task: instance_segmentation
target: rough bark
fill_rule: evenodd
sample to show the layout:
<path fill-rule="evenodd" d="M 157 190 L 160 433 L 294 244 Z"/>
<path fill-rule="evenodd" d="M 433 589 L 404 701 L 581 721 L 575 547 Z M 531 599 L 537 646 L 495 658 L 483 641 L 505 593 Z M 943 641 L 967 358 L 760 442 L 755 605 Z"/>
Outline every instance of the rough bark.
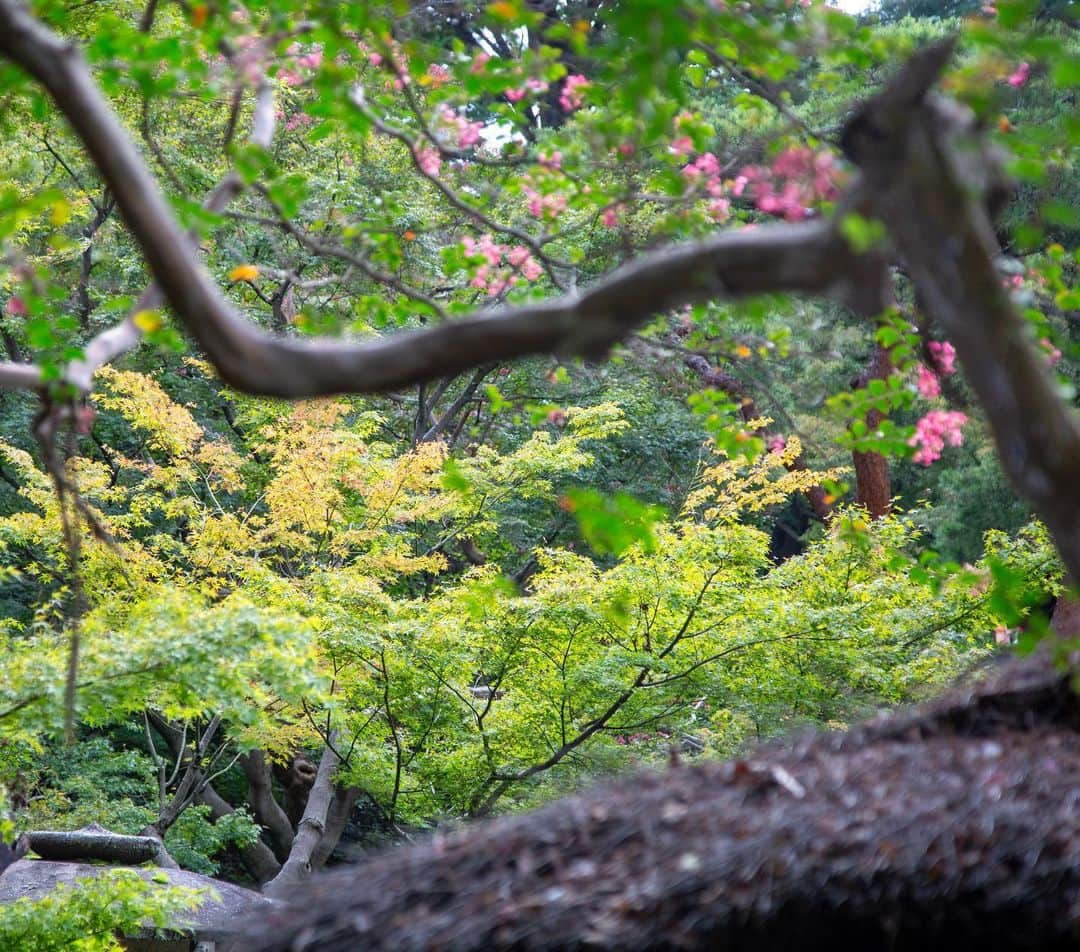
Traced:
<path fill-rule="evenodd" d="M 157 859 L 159 852 L 159 843 L 155 838 L 148 836 L 134 836 L 118 834 L 93 824 L 82 829 L 71 831 L 30 831 L 26 835 L 30 849 L 44 859 L 57 860 L 98 860 L 129 865 L 136 865 Z"/>
<path fill-rule="evenodd" d="M 888 514 L 891 509 L 892 499 L 888 460 L 881 453 L 855 450 L 852 455 L 856 479 L 856 503 L 865 507 L 870 518 L 878 518 Z M 892 374 L 893 368 L 888 349 L 876 343 L 870 363 L 865 373 L 860 376 L 857 386 L 864 387 L 872 380 L 885 380 Z M 868 433 L 874 433 L 883 421 L 884 415 L 875 408 L 866 413 L 865 421 Z"/>
<path fill-rule="evenodd" d="M 818 734 L 732 762 L 646 773 L 527 814 L 467 828 L 315 879 L 291 897 L 292 904 L 253 923 L 241 946 L 247 952 L 318 950 L 643 949 L 1029 949 L 1074 948 L 1080 917 L 1075 898 L 1080 887 L 1080 700 L 1064 674 L 1040 657 L 998 667 L 981 686 L 964 688 L 915 712 L 900 712 L 840 735 Z"/>

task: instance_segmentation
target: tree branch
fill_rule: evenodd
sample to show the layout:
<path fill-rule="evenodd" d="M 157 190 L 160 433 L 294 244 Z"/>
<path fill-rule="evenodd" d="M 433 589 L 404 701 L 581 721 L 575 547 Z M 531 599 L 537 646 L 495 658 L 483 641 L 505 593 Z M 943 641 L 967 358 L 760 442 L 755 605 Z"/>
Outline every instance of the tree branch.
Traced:
<path fill-rule="evenodd" d="M 310 791 L 304 814 L 300 822 L 288 857 L 277 876 L 264 886 L 264 893 L 272 897 L 281 897 L 288 894 L 298 883 L 309 877 L 312 866 L 312 858 L 326 831 L 327 819 L 334 797 L 334 779 L 340 760 L 332 747 L 326 746 L 323 751 L 315 781 Z"/>
<path fill-rule="evenodd" d="M 481 314 L 433 328 L 360 345 L 325 339 L 291 340 L 269 335 L 243 321 L 199 264 L 141 156 L 97 88 L 79 51 L 33 18 L 16 0 L 0 0 L 0 51 L 39 80 L 68 119 L 116 199 L 123 218 L 145 254 L 149 268 L 174 311 L 229 384 L 246 392 L 292 398 L 343 392 L 374 392 L 399 388 L 496 361 L 551 351 L 597 357 L 655 313 L 690 302 L 771 292 L 796 291 L 845 297 L 852 290 L 849 275 L 858 274 L 859 259 L 831 223 L 813 222 L 740 231 L 662 251 L 623 267 L 585 292 L 549 302 Z"/>

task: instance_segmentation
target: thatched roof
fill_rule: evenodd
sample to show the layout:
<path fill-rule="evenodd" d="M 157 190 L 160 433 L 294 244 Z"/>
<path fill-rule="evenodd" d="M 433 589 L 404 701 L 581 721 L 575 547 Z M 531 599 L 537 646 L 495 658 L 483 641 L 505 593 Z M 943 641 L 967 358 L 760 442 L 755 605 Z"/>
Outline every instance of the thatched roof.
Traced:
<path fill-rule="evenodd" d="M 802 949 L 846 947 L 873 949 L 1042 949 L 1075 947 L 1080 937 L 1080 701 L 1063 675 L 1043 661 L 1010 662 L 978 688 L 960 690 L 917 711 L 900 713 L 837 735 L 819 734 L 739 760 L 637 775 L 529 813 L 476 826 L 318 878 L 287 907 L 275 909 L 252 923 L 240 946 L 246 950 L 363 950 L 596 949 Z"/>
<path fill-rule="evenodd" d="M 135 872 L 148 882 L 214 891 L 196 909 L 174 924 L 175 930 L 202 940 L 220 940 L 234 934 L 238 924 L 259 910 L 270 907 L 271 902 L 256 892 L 228 883 L 188 871 L 153 867 L 134 867 Z M 79 878 L 92 877 L 119 867 L 23 858 L 10 866 L 0 876 L 0 903 L 12 902 L 23 897 L 38 899 L 51 892 L 60 884 L 73 885 Z"/>

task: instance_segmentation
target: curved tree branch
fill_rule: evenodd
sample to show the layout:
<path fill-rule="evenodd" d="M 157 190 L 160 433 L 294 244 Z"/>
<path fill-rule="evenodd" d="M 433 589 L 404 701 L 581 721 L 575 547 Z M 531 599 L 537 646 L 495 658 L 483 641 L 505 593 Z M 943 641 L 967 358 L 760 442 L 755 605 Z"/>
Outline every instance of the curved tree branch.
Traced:
<path fill-rule="evenodd" d="M 665 250 L 624 266 L 586 291 L 549 302 L 487 313 L 371 343 L 351 344 L 332 339 L 290 340 L 265 333 L 241 319 L 199 264 L 147 166 L 95 84 L 80 51 L 36 20 L 15 0 L 0 0 L 0 53 L 23 67 L 43 85 L 71 124 L 116 199 L 123 218 L 142 249 L 154 278 L 180 320 L 230 385 L 251 393 L 292 398 L 344 392 L 374 392 L 395 389 L 496 361 L 551 351 L 597 356 L 654 314 L 686 303 L 767 292 L 797 291 L 843 297 L 851 292 L 851 275 L 859 275 L 859 258 L 831 223 L 814 222 L 735 232 Z"/>

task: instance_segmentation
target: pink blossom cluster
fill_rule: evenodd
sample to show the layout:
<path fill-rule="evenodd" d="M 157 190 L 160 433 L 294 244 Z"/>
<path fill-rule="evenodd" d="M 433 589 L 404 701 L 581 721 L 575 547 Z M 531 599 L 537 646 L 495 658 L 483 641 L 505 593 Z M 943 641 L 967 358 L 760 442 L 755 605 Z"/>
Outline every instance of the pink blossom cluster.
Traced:
<path fill-rule="evenodd" d="M 508 246 L 496 242 L 490 233 L 484 233 L 478 240 L 466 235 L 461 241 L 466 253 L 470 258 L 483 258 L 470 282 L 471 286 L 485 291 L 490 296 L 498 295 L 518 283 L 519 277 L 531 282 L 540 277 L 544 270 L 525 246 Z"/>
<path fill-rule="evenodd" d="M 956 356 L 955 348 L 949 341 L 930 341 L 927 346 L 935 365 L 937 372 L 944 376 L 949 376 L 956 372 L 955 362 Z"/>
<path fill-rule="evenodd" d="M 1030 64 L 1026 61 L 1020 63 L 1016 69 L 1010 74 L 1006 80 L 1007 83 L 1014 88 L 1022 88 L 1027 82 L 1030 76 Z"/>
<path fill-rule="evenodd" d="M 606 228 L 613 229 L 618 227 L 621 221 L 621 217 L 624 211 L 624 207 L 621 202 L 607 207 L 603 210 L 601 218 L 603 226 Z"/>
<path fill-rule="evenodd" d="M 305 128 L 313 123 L 313 118 L 300 110 L 289 117 L 284 124 L 285 131 L 294 131 L 298 129 Z"/>
<path fill-rule="evenodd" d="M 318 69 L 323 60 L 323 51 L 318 48 L 302 54 L 299 43 L 293 43 L 287 48 L 286 53 L 290 57 L 288 66 L 280 70 L 278 75 L 287 86 L 298 86 L 302 84 L 305 78 L 304 73 Z"/>
<path fill-rule="evenodd" d="M 484 123 L 477 121 L 471 122 L 447 104 L 442 104 L 439 109 L 437 119 L 441 132 L 445 133 L 453 146 L 463 149 L 467 149 L 474 146 L 480 141 Z"/>
<path fill-rule="evenodd" d="M 426 77 L 430 85 L 434 88 L 438 88 L 446 84 L 450 80 L 451 76 L 449 70 L 444 65 L 435 63 L 429 66 L 426 72 Z"/>
<path fill-rule="evenodd" d="M 532 77 L 528 78 L 523 86 L 509 89 L 505 93 L 508 100 L 512 103 L 517 103 L 531 92 L 541 94 L 547 91 L 549 87 L 548 83 L 542 80 Z"/>
<path fill-rule="evenodd" d="M 431 178 L 439 174 L 442 162 L 440 151 L 435 147 L 427 145 L 415 145 L 414 150 L 414 155 L 418 166 L 423 173 Z"/>
<path fill-rule="evenodd" d="M 956 372 L 955 362 L 956 356 L 954 347 L 947 341 L 930 341 L 927 346 L 934 366 L 930 367 L 920 363 L 918 370 L 916 384 L 919 393 L 926 399 L 934 399 L 940 396 L 941 391 L 939 378 L 943 376 L 949 376 Z"/>
<path fill-rule="evenodd" d="M 702 188 L 711 199 L 706 206 L 708 215 L 717 222 L 726 220 L 730 214 L 730 201 L 724 194 L 724 184 L 721 179 L 721 167 L 719 161 L 712 152 L 705 152 L 682 168 L 683 177 L 691 187 Z M 693 149 L 687 137 L 678 137 L 671 145 L 676 154 L 683 154 L 682 149 Z"/>
<path fill-rule="evenodd" d="M 568 201 L 567 196 L 561 192 L 542 193 L 530 185 L 523 185 L 522 190 L 528 201 L 527 207 L 530 215 L 539 219 L 554 220 L 566 208 Z"/>
<path fill-rule="evenodd" d="M 913 460 L 927 467 L 939 459 L 946 444 L 955 447 L 963 445 L 962 428 L 968 419 L 965 413 L 954 411 L 934 410 L 929 412 L 916 423 L 916 432 L 908 441 L 909 446 L 917 447 Z"/>
<path fill-rule="evenodd" d="M 1062 353 L 1049 339 L 1045 337 L 1040 339 L 1039 343 L 1044 353 L 1045 359 L 1048 365 L 1052 368 L 1057 366 L 1062 357 Z"/>
<path fill-rule="evenodd" d="M 918 370 L 916 385 L 919 392 L 924 398 L 929 400 L 937 398 L 941 394 L 940 382 L 937 374 L 925 365 L 920 363 Z"/>
<path fill-rule="evenodd" d="M 590 83 L 585 76 L 578 74 L 571 74 L 565 78 L 559 98 L 559 104 L 565 112 L 572 112 L 580 109 L 584 102 L 583 91 Z"/>
<path fill-rule="evenodd" d="M 732 191 L 737 197 L 749 189 L 759 211 L 795 222 L 810 216 L 812 205 L 824 200 L 834 200 L 838 194 L 839 172 L 835 156 L 828 152 L 816 152 L 806 147 L 793 147 L 779 154 L 769 167 L 754 165 L 745 167 L 736 178 Z"/>

